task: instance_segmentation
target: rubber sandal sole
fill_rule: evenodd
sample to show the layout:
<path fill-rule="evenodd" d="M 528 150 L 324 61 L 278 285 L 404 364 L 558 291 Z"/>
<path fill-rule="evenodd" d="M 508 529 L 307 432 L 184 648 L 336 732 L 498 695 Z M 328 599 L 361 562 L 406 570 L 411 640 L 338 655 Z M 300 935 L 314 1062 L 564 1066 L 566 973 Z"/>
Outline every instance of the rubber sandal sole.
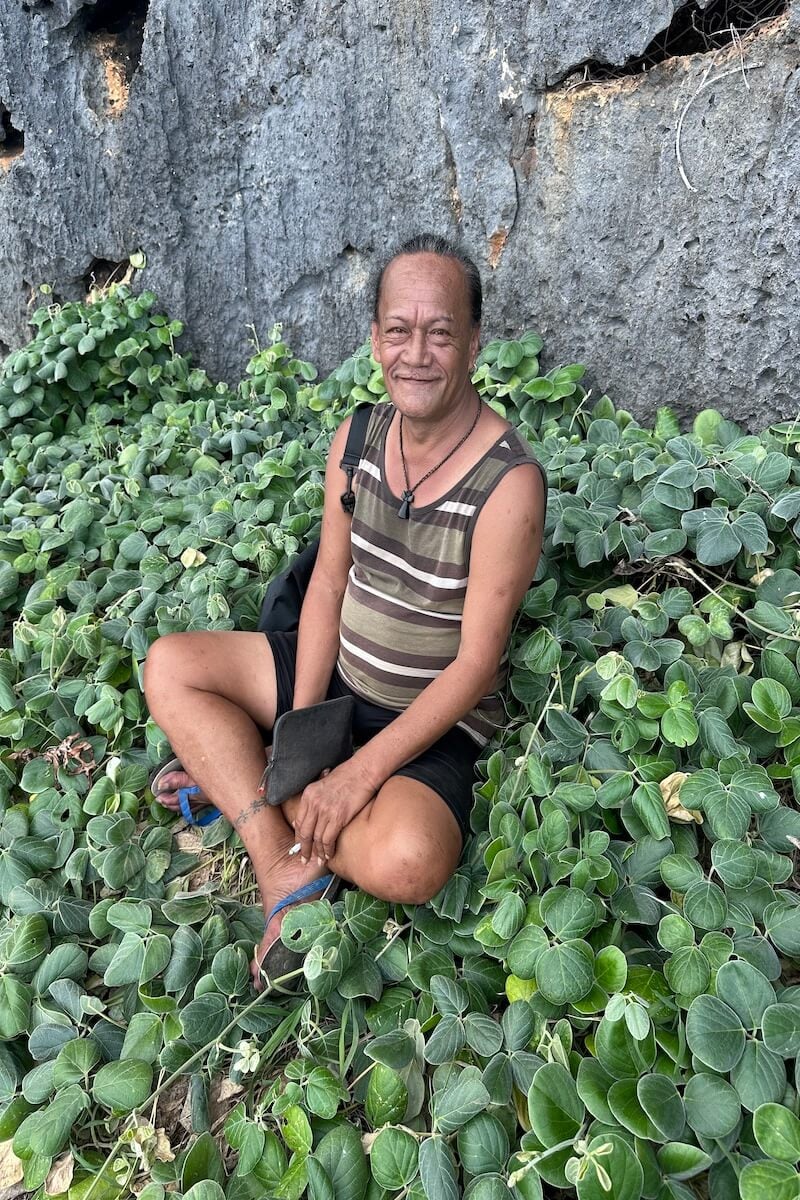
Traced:
<path fill-rule="evenodd" d="M 306 956 L 284 945 L 279 935 L 267 950 L 259 965 L 259 977 L 263 991 L 272 990 L 290 992 L 296 989 L 302 977 L 298 976 L 281 984 L 273 982 L 299 968 Z M 290 904 L 306 902 L 312 899 L 328 900 L 332 903 L 338 894 L 344 882 L 341 877 L 334 874 L 320 896 L 314 897 L 312 892 L 294 901 L 292 893 L 280 903 L 287 908 Z M 282 911 L 278 906 L 270 915 L 270 920 L 276 911 Z"/>

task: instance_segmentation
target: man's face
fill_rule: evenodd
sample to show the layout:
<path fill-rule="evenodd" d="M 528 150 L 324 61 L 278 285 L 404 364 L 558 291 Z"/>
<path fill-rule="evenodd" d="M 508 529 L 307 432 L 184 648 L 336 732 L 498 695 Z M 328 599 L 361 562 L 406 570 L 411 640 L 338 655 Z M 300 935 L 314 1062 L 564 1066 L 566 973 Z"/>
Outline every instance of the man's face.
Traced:
<path fill-rule="evenodd" d="M 400 256 L 389 265 L 384 274 L 377 322 L 372 323 L 372 348 L 375 359 L 381 364 L 388 395 L 399 411 L 409 417 L 432 418 L 446 415 L 464 402 L 471 393 L 470 373 L 479 345 L 479 331 L 471 319 L 467 282 L 460 264 L 451 258 L 428 253 Z"/>

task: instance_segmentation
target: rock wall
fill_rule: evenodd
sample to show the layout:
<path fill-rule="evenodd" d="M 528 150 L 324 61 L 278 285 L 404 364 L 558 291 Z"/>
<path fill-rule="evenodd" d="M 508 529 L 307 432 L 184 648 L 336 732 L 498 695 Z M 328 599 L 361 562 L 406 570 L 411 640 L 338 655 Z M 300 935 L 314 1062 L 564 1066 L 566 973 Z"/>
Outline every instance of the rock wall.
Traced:
<path fill-rule="evenodd" d="M 587 363 L 589 385 L 646 419 L 665 402 L 687 415 L 712 403 L 752 428 L 796 413 L 800 382 L 796 319 L 800 270 L 800 102 L 800 0 L 616 0 L 576 6 L 573 0 L 394 0 L 180 0 L 2 0 L 0 33 L 0 353 L 23 342 L 35 285 L 47 280 L 62 299 L 84 296 L 92 282 L 125 275 L 130 254 L 144 251 L 147 267 L 134 272 L 135 286 L 153 288 L 169 312 L 186 320 L 189 347 L 212 374 L 234 380 L 242 375 L 252 325 L 263 340 L 276 319 L 298 352 L 328 369 L 364 339 L 369 327 L 369 269 L 393 242 L 423 227 L 462 237 L 484 271 L 486 297 L 485 338 L 535 327 L 546 338 L 546 367 L 566 360 Z"/>

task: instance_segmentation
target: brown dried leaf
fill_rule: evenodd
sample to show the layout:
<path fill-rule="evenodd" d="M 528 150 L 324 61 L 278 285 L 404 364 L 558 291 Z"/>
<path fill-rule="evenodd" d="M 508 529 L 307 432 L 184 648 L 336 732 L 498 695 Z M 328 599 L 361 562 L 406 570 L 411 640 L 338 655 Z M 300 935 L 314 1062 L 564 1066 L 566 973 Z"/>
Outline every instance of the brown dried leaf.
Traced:
<path fill-rule="evenodd" d="M 70 1152 L 66 1152 L 53 1162 L 45 1182 L 45 1191 L 51 1195 L 58 1195 L 68 1190 L 71 1185 L 74 1173 L 75 1165 L 73 1157 Z"/>
<path fill-rule="evenodd" d="M 680 823 L 688 823 L 695 822 L 702 825 L 703 819 L 702 814 L 696 810 L 687 810 L 680 802 L 679 795 L 681 787 L 688 775 L 683 772 L 673 772 L 659 783 L 659 787 L 667 816 L 671 820 Z"/>
<path fill-rule="evenodd" d="M 11 1140 L 0 1143 L 0 1190 L 9 1189 L 22 1181 L 24 1174 L 24 1167 L 22 1161 L 14 1154 Z"/>

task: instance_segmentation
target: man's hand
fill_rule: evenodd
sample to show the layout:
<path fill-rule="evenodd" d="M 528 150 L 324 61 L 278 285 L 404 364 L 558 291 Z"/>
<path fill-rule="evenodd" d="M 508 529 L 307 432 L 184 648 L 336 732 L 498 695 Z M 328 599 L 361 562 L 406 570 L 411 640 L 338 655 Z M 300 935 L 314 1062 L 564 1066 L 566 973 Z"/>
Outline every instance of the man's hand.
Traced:
<path fill-rule="evenodd" d="M 332 770 L 324 772 L 320 779 L 308 785 L 302 793 L 294 823 L 295 834 L 300 844 L 300 860 L 306 862 L 313 858 L 325 860 L 333 857 L 340 832 L 375 796 L 375 789 L 353 763 L 351 759 Z"/>

